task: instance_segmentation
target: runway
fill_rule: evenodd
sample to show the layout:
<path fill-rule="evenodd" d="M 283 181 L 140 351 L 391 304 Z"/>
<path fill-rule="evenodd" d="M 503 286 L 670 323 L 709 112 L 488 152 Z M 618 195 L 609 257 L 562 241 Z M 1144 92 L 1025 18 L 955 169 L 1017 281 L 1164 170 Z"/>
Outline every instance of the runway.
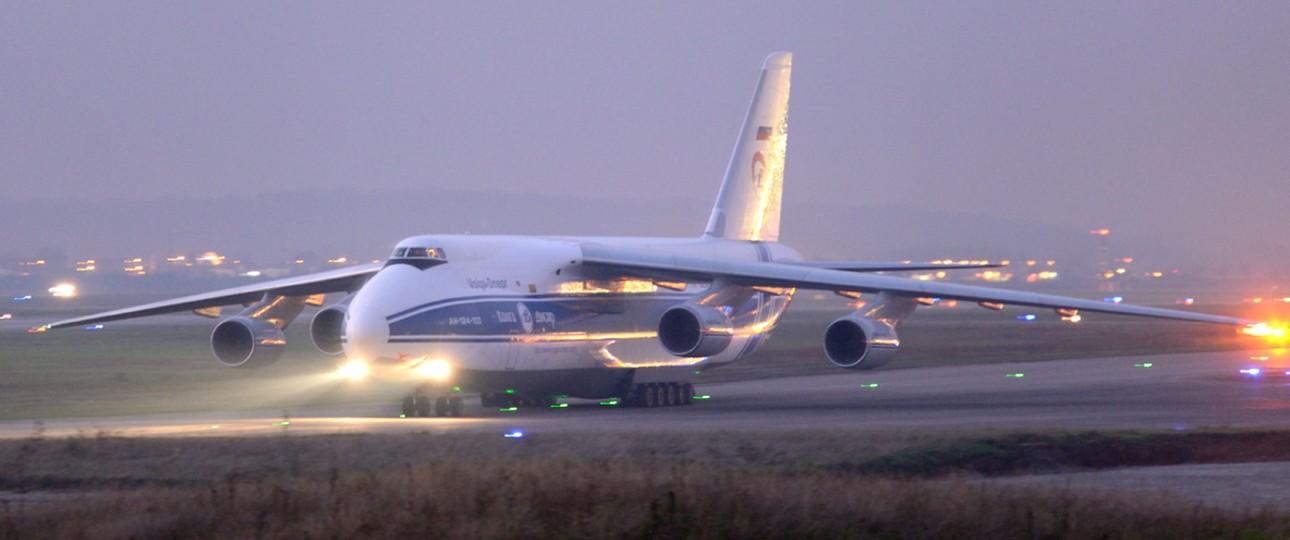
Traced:
<path fill-rule="evenodd" d="M 1269 350 L 1126 357 L 859 372 L 839 369 L 836 374 L 698 385 L 698 393 L 711 396 L 688 407 L 631 409 L 572 399 L 564 409 L 522 409 L 514 413 L 481 408 L 475 398 L 468 399 L 467 418 L 397 418 L 394 401 L 329 407 L 294 407 L 290 402 L 272 410 L 64 419 L 0 421 L 0 437 L 61 436 L 217 436 L 378 432 L 489 432 L 502 433 L 621 432 L 793 430 L 801 429 L 896 430 L 1131 429 L 1180 430 L 1204 427 L 1290 428 L 1290 352 Z M 1238 372 L 1253 367 L 1261 369 L 1258 378 Z"/>

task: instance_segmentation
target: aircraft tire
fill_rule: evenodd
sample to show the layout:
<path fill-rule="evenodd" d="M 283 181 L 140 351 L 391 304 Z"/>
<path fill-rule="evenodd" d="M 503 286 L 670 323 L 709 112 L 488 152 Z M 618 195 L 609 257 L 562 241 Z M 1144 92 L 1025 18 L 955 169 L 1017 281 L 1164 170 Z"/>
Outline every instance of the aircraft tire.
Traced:
<path fill-rule="evenodd" d="M 405 418 L 416 416 L 415 399 L 413 396 L 407 396 L 402 399 L 401 416 Z"/>
<path fill-rule="evenodd" d="M 423 395 L 417 395 L 415 398 L 415 408 L 416 416 L 425 417 L 430 416 L 430 403 L 429 398 Z"/>
<path fill-rule="evenodd" d="M 651 408 L 660 406 L 658 386 L 652 383 L 645 385 L 644 391 L 645 401 L 645 407 Z"/>
<path fill-rule="evenodd" d="M 448 401 L 446 397 L 441 396 L 436 398 L 434 408 L 435 416 L 440 417 L 444 417 L 448 415 Z"/>
<path fill-rule="evenodd" d="M 690 405 L 693 403 L 694 389 L 692 384 L 688 383 L 683 383 L 680 392 L 681 402 L 684 405 Z"/>
<path fill-rule="evenodd" d="M 453 396 L 448 399 L 448 415 L 454 417 L 459 417 L 463 416 L 463 399 L 459 396 Z"/>

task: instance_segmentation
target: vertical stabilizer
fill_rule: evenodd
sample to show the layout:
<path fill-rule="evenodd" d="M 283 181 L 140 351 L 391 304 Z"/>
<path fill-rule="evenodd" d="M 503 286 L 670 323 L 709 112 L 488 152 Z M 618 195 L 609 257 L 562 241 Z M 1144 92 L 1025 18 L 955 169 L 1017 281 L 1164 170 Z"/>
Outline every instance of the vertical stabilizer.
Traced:
<path fill-rule="evenodd" d="M 787 137 L 787 120 L 792 54 L 778 51 L 767 58 L 737 141 L 705 233 L 709 237 L 744 240 L 777 241 L 779 234 L 781 197 Z"/>

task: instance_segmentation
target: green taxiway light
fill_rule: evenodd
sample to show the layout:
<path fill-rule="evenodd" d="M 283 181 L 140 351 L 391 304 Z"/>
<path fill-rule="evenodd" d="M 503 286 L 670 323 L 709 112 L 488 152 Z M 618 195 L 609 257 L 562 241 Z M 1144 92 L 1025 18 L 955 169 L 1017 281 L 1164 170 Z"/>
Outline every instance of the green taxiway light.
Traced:
<path fill-rule="evenodd" d="M 691 399 L 698 400 L 708 400 L 712 397 L 711 396 L 706 394 L 704 395 L 699 395 L 693 396 L 693 398 Z"/>
<path fill-rule="evenodd" d="M 1011 378 L 1022 378 L 1025 376 L 1024 373 L 1017 372 L 1019 373 L 1012 373 L 1006 374 L 1006 377 Z"/>
<path fill-rule="evenodd" d="M 453 389 L 453 391 L 457 392 L 461 392 L 462 391 L 460 386 L 454 386 Z"/>
<path fill-rule="evenodd" d="M 505 393 L 510 394 L 514 394 L 516 390 L 512 389 L 506 389 Z"/>
<path fill-rule="evenodd" d="M 514 412 L 518 411 L 518 407 L 506 407 L 508 408 L 503 408 L 499 409 L 499 412 Z"/>
<path fill-rule="evenodd" d="M 1134 364 L 1134 367 L 1143 368 L 1152 368 L 1154 363 L 1148 362 L 1145 363 L 1138 363 Z"/>
<path fill-rule="evenodd" d="M 405 414 L 400 413 L 399 418 L 405 418 L 408 416 Z"/>
<path fill-rule="evenodd" d="M 862 388 L 876 388 L 879 386 L 878 383 L 867 383 L 869 384 L 863 384 L 859 386 Z"/>
<path fill-rule="evenodd" d="M 285 427 L 290 425 L 292 423 L 289 421 L 280 421 L 282 422 L 277 422 L 273 424 L 274 426 Z"/>
<path fill-rule="evenodd" d="M 599 404 L 602 406 L 616 406 L 619 404 L 619 400 L 615 399 L 611 400 L 605 401 L 601 401 Z"/>
<path fill-rule="evenodd" d="M 558 404 L 554 404 L 550 405 L 550 408 L 559 409 L 568 408 L 569 405 L 566 403 L 556 403 Z"/>
<path fill-rule="evenodd" d="M 701 370 L 695 370 L 694 373 L 695 375 L 699 375 L 701 374 Z"/>

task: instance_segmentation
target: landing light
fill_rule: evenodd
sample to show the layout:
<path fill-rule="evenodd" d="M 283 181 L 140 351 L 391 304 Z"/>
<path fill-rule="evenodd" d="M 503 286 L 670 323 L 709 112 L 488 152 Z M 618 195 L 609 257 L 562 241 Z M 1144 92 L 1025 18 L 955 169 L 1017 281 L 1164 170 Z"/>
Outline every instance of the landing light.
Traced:
<path fill-rule="evenodd" d="M 339 376 L 353 380 L 360 380 L 366 377 L 370 369 L 365 361 L 355 359 L 347 361 L 339 367 L 337 373 Z"/>
<path fill-rule="evenodd" d="M 444 380 L 448 378 L 451 373 L 451 367 L 447 361 L 441 359 L 425 360 L 417 365 L 415 369 L 418 374 L 426 378 L 437 380 Z"/>

